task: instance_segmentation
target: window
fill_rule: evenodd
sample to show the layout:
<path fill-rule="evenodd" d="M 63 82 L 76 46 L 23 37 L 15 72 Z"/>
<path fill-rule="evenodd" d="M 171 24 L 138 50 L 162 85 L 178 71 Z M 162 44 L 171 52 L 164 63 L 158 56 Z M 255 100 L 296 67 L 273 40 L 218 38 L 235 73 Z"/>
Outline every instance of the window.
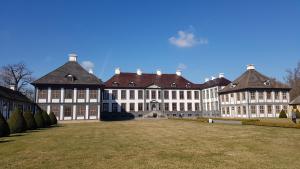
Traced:
<path fill-rule="evenodd" d="M 146 103 L 146 110 L 149 111 L 149 108 L 150 104 L 148 103 Z"/>
<path fill-rule="evenodd" d="M 180 111 L 184 111 L 184 103 L 180 103 Z"/>
<path fill-rule="evenodd" d="M 48 94 L 48 90 L 46 89 L 41 89 L 38 91 L 38 95 L 39 99 L 47 99 Z"/>
<path fill-rule="evenodd" d="M 143 103 L 138 103 L 138 111 L 143 111 Z"/>
<path fill-rule="evenodd" d="M 242 109 L 242 113 L 245 114 L 246 114 L 246 106 L 243 106 Z"/>
<path fill-rule="evenodd" d="M 268 104 L 267 109 L 268 114 L 272 114 L 272 107 L 273 106 L 269 105 Z"/>
<path fill-rule="evenodd" d="M 250 96 L 251 100 L 255 100 L 256 96 L 255 98 L 255 92 L 250 92 Z"/>
<path fill-rule="evenodd" d="M 73 90 L 71 89 L 65 89 L 65 99 L 72 99 L 73 97 Z"/>
<path fill-rule="evenodd" d="M 130 99 L 133 100 L 135 99 L 135 90 L 130 90 Z"/>
<path fill-rule="evenodd" d="M 209 99 L 209 90 L 206 90 L 206 98 Z"/>
<path fill-rule="evenodd" d="M 112 90 L 112 100 L 114 100 L 118 99 L 118 90 Z"/>
<path fill-rule="evenodd" d="M 232 99 L 234 97 L 234 93 L 231 93 L 230 96 Z"/>
<path fill-rule="evenodd" d="M 240 101 L 240 93 L 237 93 L 237 101 Z"/>
<path fill-rule="evenodd" d="M 68 117 L 72 116 L 72 106 L 65 105 L 64 108 L 64 117 Z"/>
<path fill-rule="evenodd" d="M 200 109 L 200 104 L 199 103 L 195 103 L 195 111 L 199 111 Z"/>
<path fill-rule="evenodd" d="M 158 99 L 161 99 L 161 91 L 158 91 Z"/>
<path fill-rule="evenodd" d="M 146 99 L 149 99 L 149 90 L 146 90 Z"/>
<path fill-rule="evenodd" d="M 205 96 L 205 91 L 206 90 L 202 91 L 202 95 L 203 99 L 207 99 L 205 98 L 206 94 Z"/>
<path fill-rule="evenodd" d="M 52 97 L 51 95 L 52 99 L 60 99 L 61 91 L 60 89 L 53 89 L 51 92 Z"/>
<path fill-rule="evenodd" d="M 121 90 L 121 99 L 124 100 L 126 99 L 126 90 Z"/>
<path fill-rule="evenodd" d="M 239 105 L 237 108 L 237 113 L 240 114 L 241 114 L 241 107 Z"/>
<path fill-rule="evenodd" d="M 130 103 L 130 111 L 135 111 L 135 103 Z"/>
<path fill-rule="evenodd" d="M 230 114 L 230 108 L 228 107 L 226 107 L 226 110 L 227 114 Z"/>
<path fill-rule="evenodd" d="M 284 104 L 283 109 L 286 113 L 287 111 L 287 106 L 285 105 Z"/>
<path fill-rule="evenodd" d="M 164 103 L 164 105 L 165 111 L 169 111 L 169 103 Z"/>
<path fill-rule="evenodd" d="M 222 108 L 222 113 L 225 114 L 226 114 L 225 108 L 223 106 Z"/>
<path fill-rule="evenodd" d="M 169 99 L 169 91 L 164 91 L 164 99 Z"/>
<path fill-rule="evenodd" d="M 279 92 L 275 92 L 275 100 L 279 100 Z"/>
<path fill-rule="evenodd" d="M 252 114 L 256 114 L 256 107 L 254 106 L 252 106 L 250 107 L 251 111 Z"/>
<path fill-rule="evenodd" d="M 227 95 L 225 95 L 226 98 L 225 99 L 227 103 L 229 100 L 229 96 Z"/>
<path fill-rule="evenodd" d="M 260 114 L 264 114 L 265 113 L 265 109 L 263 105 L 259 106 L 260 108 Z"/>
<path fill-rule="evenodd" d="M 283 92 L 282 95 L 283 100 L 286 100 L 287 98 L 287 93 L 285 92 Z"/>
<path fill-rule="evenodd" d="M 92 89 L 93 90 L 89 90 L 90 99 L 97 99 L 98 94 L 98 90 Z"/>
<path fill-rule="evenodd" d="M 103 112 L 109 112 L 109 104 L 107 103 L 103 103 Z"/>
<path fill-rule="evenodd" d="M 109 91 L 108 90 L 104 90 L 103 93 L 103 100 L 109 100 Z"/>
<path fill-rule="evenodd" d="M 172 91 L 172 99 L 177 99 L 176 95 L 176 91 Z"/>
<path fill-rule="evenodd" d="M 275 106 L 276 113 L 280 113 L 280 106 L 278 105 Z"/>
<path fill-rule="evenodd" d="M 121 103 L 121 112 L 126 112 L 126 103 Z"/>
<path fill-rule="evenodd" d="M 181 101 L 182 100 L 184 99 L 184 91 L 180 91 L 179 93 Z"/>
<path fill-rule="evenodd" d="M 172 111 L 177 111 L 177 103 L 172 103 Z"/>
<path fill-rule="evenodd" d="M 231 111 L 234 112 L 235 111 L 235 107 L 231 107 Z"/>
<path fill-rule="evenodd" d="M 135 85 L 135 83 L 134 82 L 130 82 L 129 85 L 129 87 L 134 87 Z"/>
<path fill-rule="evenodd" d="M 187 91 L 187 99 L 191 99 L 191 91 Z"/>
<path fill-rule="evenodd" d="M 151 92 L 151 99 L 155 100 L 156 98 L 156 92 L 157 91 L 153 90 Z"/>
<path fill-rule="evenodd" d="M 55 116 L 59 117 L 60 115 L 60 106 L 58 105 L 52 105 L 51 108 L 51 113 L 52 111 L 55 115 Z"/>
<path fill-rule="evenodd" d="M 97 105 L 90 105 L 89 108 L 89 115 L 92 116 L 97 116 L 98 114 L 97 109 Z"/>
<path fill-rule="evenodd" d="M 176 83 L 172 83 L 171 86 L 172 87 L 176 87 Z"/>
<path fill-rule="evenodd" d="M 267 92 L 267 99 L 270 100 L 271 98 L 271 92 Z"/>
<path fill-rule="evenodd" d="M 194 97 L 197 101 L 199 98 L 199 91 L 194 91 Z"/>
<path fill-rule="evenodd" d="M 86 90 L 82 89 L 78 89 L 77 91 L 77 95 L 78 99 L 85 99 L 86 97 Z"/>
<path fill-rule="evenodd" d="M 143 99 L 143 92 L 144 91 L 140 90 L 138 92 L 138 99 Z"/>
<path fill-rule="evenodd" d="M 118 112 L 118 104 L 116 103 L 112 103 L 112 112 Z"/>
<path fill-rule="evenodd" d="M 188 111 L 192 111 L 192 103 L 187 103 L 187 105 Z"/>
<path fill-rule="evenodd" d="M 264 99 L 264 93 L 263 92 L 259 92 L 259 99 L 262 100 Z"/>
<path fill-rule="evenodd" d="M 77 116 L 85 116 L 86 108 L 86 106 L 84 105 L 78 105 L 77 108 Z"/>
<path fill-rule="evenodd" d="M 213 89 L 210 89 L 210 97 L 213 98 L 214 98 L 214 94 Z"/>
<path fill-rule="evenodd" d="M 242 99 L 245 100 L 246 100 L 246 95 L 244 91 L 242 94 Z"/>

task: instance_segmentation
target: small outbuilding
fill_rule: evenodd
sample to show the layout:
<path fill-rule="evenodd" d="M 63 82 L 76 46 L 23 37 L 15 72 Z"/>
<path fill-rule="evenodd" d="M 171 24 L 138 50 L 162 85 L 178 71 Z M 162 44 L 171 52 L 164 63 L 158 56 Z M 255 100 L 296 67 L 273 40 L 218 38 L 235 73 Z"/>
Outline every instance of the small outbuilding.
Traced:
<path fill-rule="evenodd" d="M 288 104 L 293 108 L 295 105 L 299 111 L 300 109 L 300 95 L 297 97 Z"/>

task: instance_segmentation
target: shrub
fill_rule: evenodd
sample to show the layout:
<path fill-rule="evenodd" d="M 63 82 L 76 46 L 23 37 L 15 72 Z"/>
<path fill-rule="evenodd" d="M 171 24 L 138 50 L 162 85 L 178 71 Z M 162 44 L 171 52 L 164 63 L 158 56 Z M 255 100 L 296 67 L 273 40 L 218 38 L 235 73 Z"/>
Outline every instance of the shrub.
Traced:
<path fill-rule="evenodd" d="M 30 112 L 24 112 L 23 114 L 26 124 L 28 130 L 33 130 L 37 128 L 37 127 L 33 114 Z"/>
<path fill-rule="evenodd" d="M 283 110 L 282 109 L 279 115 L 279 118 L 287 118 L 286 112 Z"/>
<path fill-rule="evenodd" d="M 27 127 L 26 128 L 26 123 L 24 118 L 23 115 L 20 110 L 15 110 L 11 115 L 8 121 L 9 126 L 10 130 L 10 133 L 20 133 L 26 131 Z"/>
<path fill-rule="evenodd" d="M 41 112 L 39 111 L 37 111 L 34 116 L 35 121 L 37 126 L 37 128 L 44 128 L 45 127 L 45 123 Z"/>
<path fill-rule="evenodd" d="M 4 137 L 9 135 L 10 134 L 10 130 L 7 122 L 4 118 L 1 112 L 0 114 L 0 137 Z"/>
<path fill-rule="evenodd" d="M 45 127 L 49 127 L 51 124 L 51 120 L 47 112 L 46 111 L 42 111 L 42 116 L 44 120 Z"/>
<path fill-rule="evenodd" d="M 297 108 L 296 111 L 296 118 L 300 118 L 300 112 Z"/>
<path fill-rule="evenodd" d="M 49 117 L 50 117 L 51 125 L 53 125 L 57 124 L 57 119 L 54 113 L 52 112 L 50 112 Z"/>

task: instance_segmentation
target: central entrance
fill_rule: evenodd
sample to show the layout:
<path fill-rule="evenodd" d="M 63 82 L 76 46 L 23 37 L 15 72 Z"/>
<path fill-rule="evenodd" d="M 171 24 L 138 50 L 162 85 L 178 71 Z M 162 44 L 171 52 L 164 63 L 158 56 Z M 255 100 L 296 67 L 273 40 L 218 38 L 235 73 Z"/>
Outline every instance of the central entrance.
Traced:
<path fill-rule="evenodd" d="M 160 114 L 161 116 L 160 107 L 160 103 L 158 101 L 154 100 L 150 101 L 150 110 L 149 117 L 158 118 L 159 116 Z"/>

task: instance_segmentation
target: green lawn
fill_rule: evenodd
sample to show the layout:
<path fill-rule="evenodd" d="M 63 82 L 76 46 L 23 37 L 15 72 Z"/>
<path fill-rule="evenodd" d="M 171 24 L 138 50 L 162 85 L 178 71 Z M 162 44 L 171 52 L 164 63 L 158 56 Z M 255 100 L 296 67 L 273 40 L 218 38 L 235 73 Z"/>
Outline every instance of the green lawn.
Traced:
<path fill-rule="evenodd" d="M 217 168 L 221 169 L 226 168 L 264 168 L 281 169 L 286 168 L 290 169 L 295 168 L 300 168 L 300 129 L 251 126 L 214 124 L 202 123 L 191 121 L 169 120 L 133 120 L 135 121 L 111 122 L 79 123 L 75 124 L 63 124 L 59 127 L 22 134 L 0 139 L 0 168 L 117 168 L 128 169 L 137 168 L 180 168 L 184 169 L 191 168 Z"/>

